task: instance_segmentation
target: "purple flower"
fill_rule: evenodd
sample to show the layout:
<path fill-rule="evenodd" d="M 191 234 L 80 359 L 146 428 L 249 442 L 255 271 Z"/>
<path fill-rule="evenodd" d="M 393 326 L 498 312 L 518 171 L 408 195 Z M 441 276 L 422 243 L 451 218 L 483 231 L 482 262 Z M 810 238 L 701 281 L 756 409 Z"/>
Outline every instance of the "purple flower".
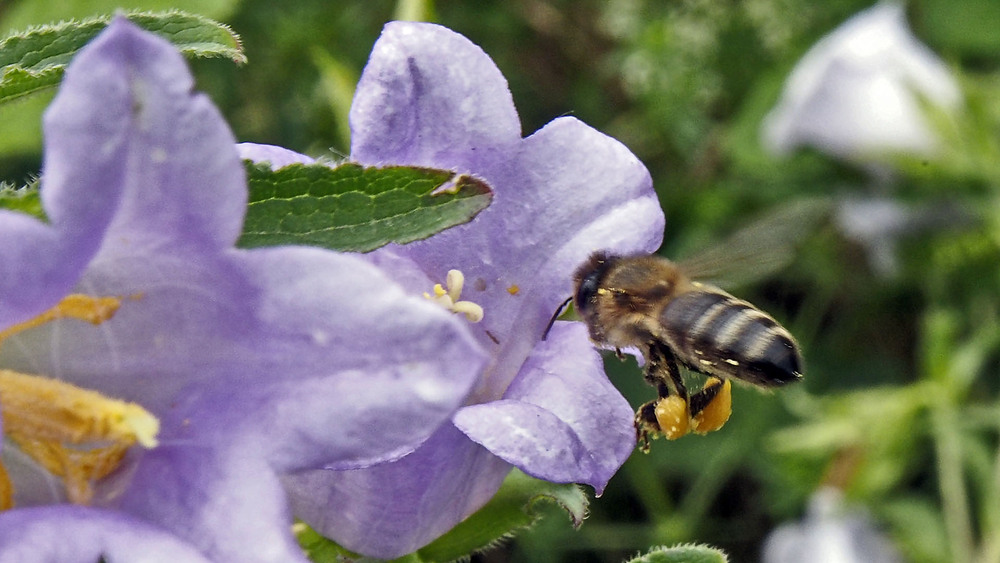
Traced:
<path fill-rule="evenodd" d="M 97 326 L 70 319 L 52 322 L 11 336 L 0 342 L 0 368 L 58 379 L 109 397 L 136 403 L 160 420 L 154 448 L 131 447 L 117 471 L 93 483 L 91 507 L 66 505 L 61 481 L 15 448 L 5 447 L 3 460 L 13 480 L 15 509 L 0 513 L 0 562 L 15 561 L 142 560 L 305 561 L 290 531 L 292 516 L 279 475 L 314 467 L 362 467 L 405 455 L 433 434 L 467 398 L 487 359 L 463 320 L 403 289 L 361 258 L 311 248 L 279 247 L 246 251 L 232 248 L 240 232 L 247 197 L 244 172 L 230 131 L 207 98 L 192 91 L 192 80 L 181 56 L 167 43 L 119 18 L 75 58 L 45 119 L 46 138 L 42 196 L 49 224 L 12 212 L 0 212 L 0 333 L 45 311 L 71 292 L 119 298 L 118 312 Z M 12 405 L 16 395 L 5 395 L 0 408 Z M 15 431 L 5 411 L 4 431 Z"/>
<path fill-rule="evenodd" d="M 856 160 L 876 159 L 892 153 L 912 153 L 919 156 L 929 156 L 938 149 L 938 138 L 925 116 L 920 103 L 930 103 L 942 110 L 953 111 L 961 100 L 959 87 L 943 62 L 914 36 L 906 24 L 904 8 L 900 3 L 886 1 L 857 14 L 820 41 L 801 59 L 787 80 L 781 101 L 767 116 L 762 130 L 765 144 L 774 154 L 785 154 L 802 145 L 810 145 L 835 156 Z"/>
<path fill-rule="evenodd" d="M 386 25 L 360 81 L 351 112 L 352 159 L 367 165 L 404 164 L 450 169 L 479 176 L 494 188 L 494 203 L 470 223 L 405 246 L 388 247 L 374 253 L 371 260 L 416 294 L 444 281 L 453 268 L 465 274 L 460 299 L 481 305 L 485 318 L 470 328 L 492 359 L 463 408 L 419 450 L 392 463 L 351 471 L 310 471 L 285 479 L 297 516 L 346 547 L 368 555 L 390 558 L 414 551 L 442 534 L 489 500 L 513 465 L 533 476 L 552 481 L 589 483 L 599 493 L 635 447 L 632 409 L 605 377 L 601 360 L 580 323 L 556 323 L 546 341 L 540 340 L 549 317 L 571 292 L 571 273 L 592 252 L 600 248 L 622 253 L 653 252 L 661 242 L 664 219 L 645 167 L 623 145 L 571 117 L 559 118 L 524 139 L 507 84 L 487 54 L 463 37 L 437 25 L 397 22 Z"/>

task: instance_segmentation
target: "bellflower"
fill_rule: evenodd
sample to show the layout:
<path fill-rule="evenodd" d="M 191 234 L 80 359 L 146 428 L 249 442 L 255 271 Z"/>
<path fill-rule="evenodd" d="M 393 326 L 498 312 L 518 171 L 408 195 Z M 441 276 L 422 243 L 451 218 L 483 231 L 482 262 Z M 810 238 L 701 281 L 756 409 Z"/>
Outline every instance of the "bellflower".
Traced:
<path fill-rule="evenodd" d="M 939 141 L 921 106 L 923 100 L 945 112 L 954 110 L 960 102 L 960 89 L 944 63 L 912 34 L 907 25 L 903 6 L 895 2 L 883 2 L 854 16 L 812 47 L 795 67 L 786 82 L 780 102 L 765 118 L 763 136 L 765 146 L 776 154 L 785 154 L 802 145 L 810 145 L 832 155 L 851 160 L 871 160 L 887 154 L 908 153 L 918 156 L 930 156 L 937 150 Z"/>
<path fill-rule="evenodd" d="M 352 159 L 367 165 L 403 164 L 449 169 L 483 178 L 494 190 L 494 202 L 471 222 L 409 245 L 387 247 L 372 254 L 371 260 L 413 292 L 426 291 L 435 283 L 448 287 L 449 298 L 481 305 L 485 317 L 472 328 L 480 344 L 490 352 L 490 362 L 463 408 L 415 452 L 393 462 L 365 469 L 308 471 L 285 479 L 297 516 L 346 547 L 367 555 L 388 558 L 414 551 L 442 534 L 490 500 L 512 467 L 549 481 L 588 483 L 600 491 L 636 446 L 632 409 L 606 378 L 601 360 L 581 323 L 557 322 L 545 340 L 541 338 L 552 313 L 572 291 L 571 272 L 596 249 L 622 253 L 653 252 L 661 242 L 664 220 L 646 168 L 619 142 L 570 117 L 558 118 L 524 139 L 506 80 L 488 56 L 464 37 L 434 24 L 394 22 L 386 26 L 362 75 L 351 110 Z M 446 280 L 451 269 L 462 273 Z"/>
<path fill-rule="evenodd" d="M 838 204 L 834 218 L 835 222 L 841 233 L 861 246 L 866 252 L 869 264 L 875 273 L 886 277 L 896 275 L 899 267 L 896 249 L 899 242 L 908 237 L 924 232 L 964 227 L 974 223 L 975 218 L 964 208 L 948 203 L 936 203 L 929 205 L 914 205 L 883 197 L 846 198 Z"/>
<path fill-rule="evenodd" d="M 766 540 L 763 548 L 762 559 L 763 563 L 795 563 L 806 561 L 818 563 L 901 563 L 903 559 L 890 541 L 863 512 L 851 510 L 844 505 L 842 492 L 833 488 L 822 488 L 816 492 L 810 502 L 807 515 L 801 522 L 782 524 Z"/>
<path fill-rule="evenodd" d="M 45 410 L 51 401 L 66 409 L 67 397 L 87 397 L 83 404 L 115 412 L 126 400 L 147 424 L 124 438 L 108 435 L 123 451 L 97 450 L 113 461 L 110 474 L 82 465 L 56 467 L 27 440 L 4 444 L 3 461 L 13 488 L 13 508 L 0 513 L 0 561 L 304 561 L 291 532 L 292 515 L 279 475 L 305 468 L 343 465 L 357 467 L 400 457 L 428 438 L 468 396 L 487 358 L 462 320 L 402 288 L 362 259 L 311 248 L 235 249 L 247 200 L 245 176 L 231 132 L 206 96 L 192 92 L 192 79 L 180 54 L 166 42 L 119 17 L 74 59 L 45 118 L 45 154 L 41 195 L 48 222 L 0 210 L 0 370 L 4 433 L 14 439 L 30 433 L 57 421 L 17 418 L 22 402 Z M 40 322 L 53 311 L 72 317 L 70 305 L 99 297 L 116 304 L 89 324 L 73 318 Z M 74 446 L 72 430 L 102 444 L 100 423 L 121 426 L 110 414 L 85 427 L 64 427 L 63 438 Z M 80 452 L 55 443 L 55 454 L 72 457 Z M 66 504 L 67 497 L 88 501 L 89 506 Z M 58 391 L 47 396 L 36 390 L 54 386 Z M 18 383 L 21 373 L 35 386 Z"/>

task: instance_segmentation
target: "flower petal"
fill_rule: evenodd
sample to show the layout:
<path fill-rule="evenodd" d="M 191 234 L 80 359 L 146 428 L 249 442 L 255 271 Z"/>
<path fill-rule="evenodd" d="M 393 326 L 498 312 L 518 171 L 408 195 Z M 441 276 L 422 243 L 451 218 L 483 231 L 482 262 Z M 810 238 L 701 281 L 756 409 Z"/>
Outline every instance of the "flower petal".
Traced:
<path fill-rule="evenodd" d="M 551 314 L 572 291 L 572 273 L 593 251 L 601 249 L 624 254 L 655 251 L 662 239 L 664 217 L 645 167 L 624 145 L 573 118 L 559 118 L 523 141 L 505 167 L 491 170 L 471 170 L 491 183 L 496 193 L 494 203 L 470 223 L 447 230 L 428 239 L 400 247 L 391 246 L 383 251 L 407 256 L 438 281 L 453 267 L 466 273 L 469 299 L 483 306 L 486 318 L 475 326 L 484 345 L 491 346 L 486 330 L 497 339 L 505 350 L 482 396 L 499 397 L 519 371 L 521 363 L 541 336 Z M 452 163 L 440 162 L 437 167 L 453 167 Z"/>
<path fill-rule="evenodd" d="M 238 192 L 237 203 L 246 202 L 242 168 L 226 124 L 202 96 L 189 93 L 190 77 L 185 73 L 180 90 L 165 80 L 178 78 L 167 69 L 183 63 L 170 45 L 118 19 L 97 44 L 102 55 L 126 66 L 108 71 L 133 77 L 119 97 L 140 99 L 140 112 L 115 138 L 132 139 L 118 157 L 154 167 L 149 177 L 137 172 L 118 179 L 126 187 L 103 248 L 79 284 L 89 294 L 120 296 L 123 302 L 113 319 L 97 327 L 76 321 L 57 322 L 17 337 L 1 349 L 5 367 L 49 375 L 123 399 L 136 401 L 164 420 L 163 436 L 196 437 L 204 443 L 244 441 L 266 451 L 277 469 L 330 464 L 353 467 L 406 454 L 446 421 L 466 396 L 486 360 L 461 320 L 415 295 L 409 295 L 360 258 L 310 248 L 280 248 L 237 251 L 227 249 L 233 242 L 197 234 L 213 231 L 212 223 L 230 212 L 231 203 L 220 204 L 216 191 Z M 84 56 L 77 72 L 88 76 L 103 64 L 100 57 Z M 181 205 L 198 211 L 179 226 L 168 219 Z M 390 411 L 408 423 L 385 426 L 372 419 Z M 157 64 L 158 69 L 132 68 L 138 60 Z M 220 163 L 210 164 L 193 155 L 216 155 Z M 88 109 L 102 107 L 91 91 Z M 72 177 L 86 180 L 85 166 Z M 157 162 L 146 162 L 148 154 L 158 154 Z M 191 171 L 179 176 L 171 171 L 182 168 Z M 66 123 L 52 117 L 53 128 Z"/>
<path fill-rule="evenodd" d="M 232 448 L 224 451 L 181 444 L 165 444 L 146 453 L 132 478 L 132 483 L 121 500 L 121 509 L 158 525 L 187 540 L 214 561 L 283 562 L 307 561 L 292 534 L 286 496 L 274 473 L 252 449 Z"/>
<path fill-rule="evenodd" d="M 246 439 L 268 453 L 273 464 L 285 471 L 320 465 L 342 468 L 358 467 L 408 454 L 448 418 L 465 398 L 486 361 L 485 354 L 470 336 L 464 321 L 422 298 L 404 291 L 358 257 L 305 248 L 258 249 L 241 254 L 247 276 L 262 288 L 258 301 L 248 303 L 256 313 L 255 324 L 247 328 L 243 344 L 234 349 L 226 374 L 218 374 L 217 383 L 175 406 L 174 418 L 183 421 L 182 434 L 192 439 L 230 441 Z"/>
<path fill-rule="evenodd" d="M 235 140 L 225 122 L 207 96 L 193 91 L 193 80 L 182 56 L 168 41 L 142 30 L 119 16 L 73 66 L 79 74 L 100 77 L 96 84 L 79 84 L 70 89 L 77 105 L 47 116 L 51 129 L 66 127 L 69 111 L 92 113 L 112 112 L 123 125 L 119 135 L 81 131 L 68 135 L 66 141 L 79 143 L 93 151 L 93 142 L 99 141 L 100 152 L 112 152 L 121 169 L 116 176 L 97 177 L 84 160 L 69 168 L 56 181 L 71 185 L 78 181 L 93 182 L 97 179 L 114 182 L 124 187 L 113 222 L 106 234 L 97 261 L 147 255 L 152 250 L 182 258 L 193 248 L 231 248 L 241 231 L 247 197 L 244 171 L 235 148 Z M 74 185 L 66 196 L 79 198 L 80 187 Z M 109 93 L 107 84 L 116 85 Z"/>
<path fill-rule="evenodd" d="M 74 60 L 65 73 L 62 87 L 44 116 L 45 156 L 42 178 L 41 199 L 51 226 L 18 213 L 0 210 L 0 288 L 0 327 L 37 315 L 68 292 L 97 250 L 121 197 L 126 178 L 135 177 L 143 172 L 141 149 L 150 148 L 136 129 L 151 105 L 164 101 L 135 95 L 149 79 L 161 79 L 180 88 L 190 88 L 190 79 L 183 64 L 174 49 L 154 49 L 154 53 L 139 49 L 135 29 L 122 18 L 118 18 Z M 138 70 L 134 81 L 129 69 Z"/>
<path fill-rule="evenodd" d="M 534 441 L 529 448 L 500 438 L 490 443 L 537 474 L 585 480 L 600 488 L 634 444 L 631 409 L 615 412 L 622 404 L 620 396 L 596 416 L 580 413 L 547 392 L 537 397 L 530 389 L 535 383 L 562 390 L 573 385 L 544 372 L 548 369 L 585 373 L 570 401 L 606 396 L 610 386 L 605 379 L 594 386 L 595 354 L 579 327 L 567 351 L 542 343 L 536 365 L 524 365 L 536 347 L 551 313 L 572 291 L 572 271 L 597 248 L 621 253 L 650 252 L 659 245 L 664 220 L 646 169 L 622 144 L 571 118 L 558 119 L 527 139 L 521 139 L 507 87 L 492 61 L 465 39 L 431 24 L 389 23 L 375 48 L 356 93 L 352 114 L 353 158 L 365 165 L 395 164 L 432 166 L 475 175 L 490 183 L 495 195 L 492 205 L 467 224 L 405 246 L 391 245 L 366 256 L 411 290 L 428 291 L 433 283 L 444 283 L 448 270 L 459 269 L 466 277 L 461 299 L 483 305 L 486 319 L 470 328 L 493 358 L 466 404 L 474 405 L 498 400 L 520 373 L 526 382 L 506 398 L 522 412 L 542 415 L 547 425 L 513 422 L 538 436 L 554 428 L 556 444 L 580 455 L 567 470 L 557 460 L 532 453 L 542 447 Z M 357 471 L 300 473 L 287 481 L 297 515 L 350 549 L 378 557 L 397 557 L 425 545 L 485 503 L 497 489 L 509 465 L 453 428 L 445 427 L 413 453 L 394 462 Z M 610 420 L 612 429 L 628 427 L 628 439 L 614 433 L 607 439 L 593 432 L 590 423 Z M 611 452 L 612 462 L 581 461 L 596 451 Z M 486 422 L 480 439 L 493 440 L 496 426 Z M 570 359 L 582 349 L 588 350 L 579 363 Z M 355 507 L 349 512 L 329 508 L 339 506 Z"/>
<path fill-rule="evenodd" d="M 446 425 L 415 452 L 395 462 L 358 471 L 309 471 L 285 477 L 284 481 L 292 498 L 294 513 L 319 532 L 351 550 L 370 556 L 389 559 L 410 553 L 432 541 L 486 503 L 498 490 L 510 466 L 467 438 L 452 426 Z"/>
<path fill-rule="evenodd" d="M 586 328 L 580 323 L 559 323 L 554 324 L 547 340 L 541 343 L 525 363 L 521 372 L 508 389 L 503 400 L 464 407 L 453 418 L 455 425 L 473 440 L 530 475 L 553 482 L 582 482 L 594 486 L 599 496 L 611 477 L 630 455 L 635 446 L 635 433 L 632 408 L 608 380 L 604 373 L 602 360 L 588 340 Z"/>
<path fill-rule="evenodd" d="M 407 293 L 359 257 L 308 248 L 268 248 L 232 253 L 219 269 L 234 274 L 233 278 L 202 270 L 211 259 L 186 269 L 151 256 L 147 262 L 156 271 L 172 272 L 161 280 L 138 283 L 103 270 L 87 281 L 96 294 L 127 295 L 143 292 L 136 300 L 125 300 L 114 318 L 98 327 L 71 321 L 50 324 L 16 338 L 4 355 L 4 366 L 56 377 L 124 399 L 138 401 L 161 419 L 163 437 L 223 443 L 243 441 L 265 451 L 276 468 L 295 469 L 310 466 L 358 467 L 411 452 L 463 403 L 487 359 L 462 319 L 412 293 Z"/>
<path fill-rule="evenodd" d="M 506 347 L 523 350 L 516 366 L 500 367 L 503 375 L 494 379 L 497 397 L 513 377 L 531 345 L 523 342 L 507 342 L 507 334 L 537 339 L 549 315 L 571 291 L 571 273 L 594 250 L 602 249 L 620 253 L 651 252 L 661 244 L 664 219 L 647 170 L 624 145 L 573 118 L 559 118 L 526 139 L 520 139 L 517 118 L 506 83 L 496 66 L 480 48 L 458 34 L 434 24 L 395 22 L 386 25 L 359 83 L 352 108 L 352 158 L 368 166 L 389 163 L 452 169 L 482 177 L 494 190 L 494 202 L 469 224 L 449 229 L 426 240 L 380 251 L 407 255 L 439 284 L 450 268 L 465 271 L 471 300 L 483 306 L 487 317 L 476 328 L 484 345 L 490 342 L 487 331 Z"/>
<path fill-rule="evenodd" d="M 238 143 L 237 148 L 241 159 L 257 162 L 270 162 L 272 170 L 277 170 L 286 166 L 297 163 L 304 164 L 311 164 L 316 161 L 312 158 L 279 146 L 262 144 L 248 143 Z"/>
<path fill-rule="evenodd" d="M 109 80 L 130 77 L 110 101 L 130 101 L 123 109 L 131 117 L 109 141 L 126 165 L 118 177 L 99 177 L 123 186 L 99 252 L 76 287 L 87 294 L 119 296 L 122 304 L 113 318 L 97 326 L 73 320 L 58 321 L 13 337 L 2 349 L 4 367 L 48 375 L 142 405 L 161 419 L 160 446 L 150 451 L 131 451 L 124 466 L 97 486 L 95 504 L 115 504 L 184 535 L 194 546 L 223 560 L 288 560 L 302 557 L 288 535 L 289 514 L 276 475 L 279 471 L 324 465 L 354 467 L 399 456 L 414 449 L 462 404 L 486 359 L 464 321 L 402 289 L 361 258 L 317 249 L 282 247 L 242 251 L 231 249 L 245 201 L 242 167 L 226 125 L 203 97 L 161 82 L 179 57 L 163 54 L 173 48 L 119 19 L 96 44 L 110 61 Z M 90 186 L 84 163 L 60 181 Z M 108 61 L 82 55 L 84 76 Z M 82 129 L 75 138 L 102 147 L 101 137 L 87 137 Z M 82 98 L 97 108 L 102 101 L 85 88 Z M 483 451 L 483 463 L 506 465 Z M 69 114 L 49 120 L 61 128 Z M 229 199 L 238 187 L 237 213 Z M 451 429 L 471 449 L 482 450 Z M 235 233 L 224 227 L 236 219 Z"/>
<path fill-rule="evenodd" d="M 17 563 L 51 561 L 63 563 L 92 563 L 99 560 L 145 563 L 172 563 L 182 561 L 186 563 L 210 562 L 198 550 L 166 532 L 138 519 L 116 512 L 70 505 L 57 505 L 48 507 L 21 508 L 0 513 L 0 563 Z"/>
<path fill-rule="evenodd" d="M 389 163 L 433 166 L 439 161 L 475 155 L 474 160 L 497 161 L 504 158 L 503 150 L 520 140 L 520 125 L 506 81 L 486 54 L 466 38 L 448 29 L 437 25 L 407 22 L 389 22 L 375 45 L 358 85 L 350 114 L 352 137 L 351 157 L 357 161 L 372 165 Z"/>

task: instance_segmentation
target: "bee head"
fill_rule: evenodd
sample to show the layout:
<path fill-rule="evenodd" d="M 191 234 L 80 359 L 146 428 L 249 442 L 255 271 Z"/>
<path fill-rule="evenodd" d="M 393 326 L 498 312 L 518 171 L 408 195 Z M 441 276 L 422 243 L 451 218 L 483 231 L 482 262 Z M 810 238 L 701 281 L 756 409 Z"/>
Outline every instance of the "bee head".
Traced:
<path fill-rule="evenodd" d="M 591 314 L 600 288 L 609 270 L 618 261 L 618 257 L 610 255 L 604 251 L 593 253 L 588 260 L 577 269 L 574 276 L 575 288 L 573 299 L 574 307 L 585 319 Z"/>
<path fill-rule="evenodd" d="M 555 321 L 567 305 L 572 301 L 577 312 L 590 329 L 592 338 L 599 337 L 593 333 L 596 329 L 594 308 L 601 284 L 612 265 L 618 261 L 618 257 L 610 255 L 606 252 L 600 251 L 591 255 L 585 263 L 578 267 L 574 275 L 574 294 L 560 305 L 548 323 L 542 338 L 544 340 Z"/>

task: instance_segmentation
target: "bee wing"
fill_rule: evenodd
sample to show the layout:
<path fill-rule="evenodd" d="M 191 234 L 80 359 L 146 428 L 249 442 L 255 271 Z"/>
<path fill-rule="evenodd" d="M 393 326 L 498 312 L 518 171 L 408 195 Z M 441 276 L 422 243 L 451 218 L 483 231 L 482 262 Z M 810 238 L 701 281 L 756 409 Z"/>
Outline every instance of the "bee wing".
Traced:
<path fill-rule="evenodd" d="M 763 279 L 786 266 L 793 260 L 797 246 L 807 235 L 821 227 L 833 209 L 833 202 L 829 197 L 797 200 L 772 210 L 749 225 L 735 232 L 724 241 L 678 263 L 687 276 L 708 281 L 723 287 L 735 287 Z"/>

